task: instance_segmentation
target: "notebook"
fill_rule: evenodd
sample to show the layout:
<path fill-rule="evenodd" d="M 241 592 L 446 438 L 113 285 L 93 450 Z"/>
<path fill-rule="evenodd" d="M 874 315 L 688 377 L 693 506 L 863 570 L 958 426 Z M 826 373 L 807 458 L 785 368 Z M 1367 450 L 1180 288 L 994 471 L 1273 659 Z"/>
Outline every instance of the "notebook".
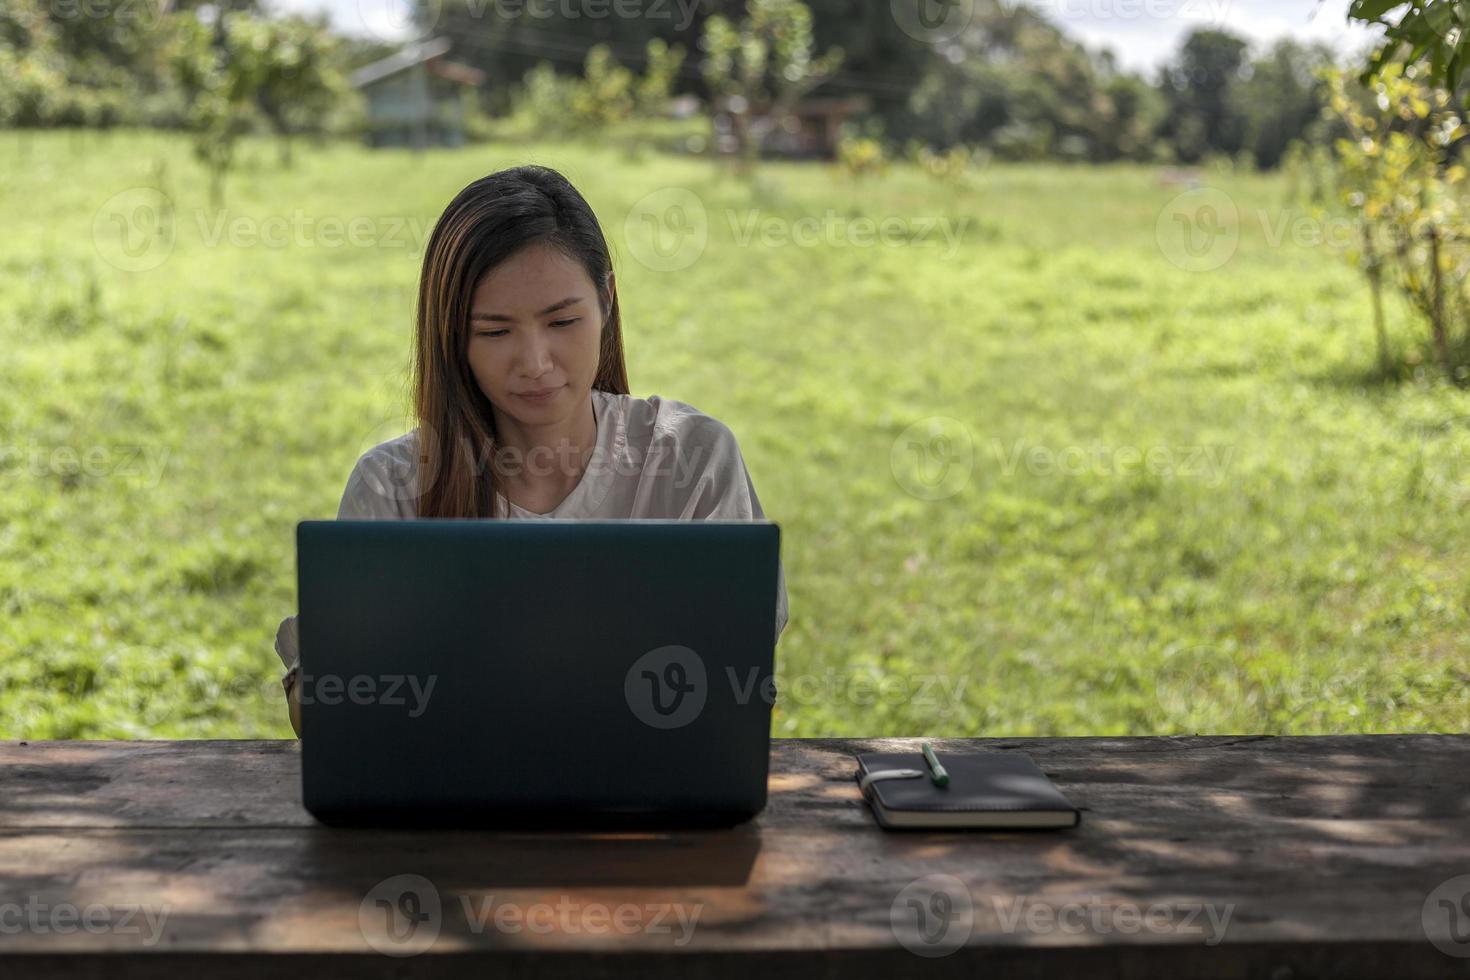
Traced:
<path fill-rule="evenodd" d="M 930 780 L 925 759 L 919 752 L 857 754 L 858 769 L 855 778 L 860 781 L 869 772 L 896 769 L 921 770 L 925 774 L 917 778 L 875 779 L 863 793 L 879 824 L 885 828 L 1064 828 L 1078 825 L 1080 813 L 1027 755 L 1017 752 L 937 752 L 938 759 L 950 776 L 948 786 L 937 786 Z"/>

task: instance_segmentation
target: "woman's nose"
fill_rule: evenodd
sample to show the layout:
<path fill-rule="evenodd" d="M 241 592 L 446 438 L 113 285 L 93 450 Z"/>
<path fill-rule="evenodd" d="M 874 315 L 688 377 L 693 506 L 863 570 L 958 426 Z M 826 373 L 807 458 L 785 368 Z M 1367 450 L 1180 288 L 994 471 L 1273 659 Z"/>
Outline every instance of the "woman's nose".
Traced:
<path fill-rule="evenodd" d="M 523 369 L 530 377 L 537 377 L 551 369 L 552 365 L 552 359 L 549 346 L 543 341 L 538 339 L 532 339 L 522 351 L 523 359 Z"/>

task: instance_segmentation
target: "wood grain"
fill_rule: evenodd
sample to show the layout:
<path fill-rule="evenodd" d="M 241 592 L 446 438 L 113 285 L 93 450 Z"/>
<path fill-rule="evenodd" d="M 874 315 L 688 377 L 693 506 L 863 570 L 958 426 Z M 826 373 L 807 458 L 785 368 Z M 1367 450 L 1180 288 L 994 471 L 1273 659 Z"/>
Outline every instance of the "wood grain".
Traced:
<path fill-rule="evenodd" d="M 1438 886 L 1470 868 L 1470 735 L 933 740 L 938 751 L 1024 751 L 1085 811 L 1080 828 L 1059 832 L 882 832 L 871 819 L 852 778 L 856 752 L 917 750 L 916 739 L 774 740 L 768 808 L 754 821 L 726 831 L 614 832 L 332 829 L 317 824 L 300 805 L 299 742 L 0 742 L 0 976 L 139 976 L 200 970 L 220 977 L 303 968 L 313 975 L 484 976 L 487 970 L 554 976 L 894 976 L 963 976 L 1470 977 L 1470 960 L 1436 948 L 1426 933 L 1426 901 Z M 943 887 L 969 901 L 964 943 L 925 947 L 905 911 L 906 886 L 932 896 L 933 874 L 952 876 Z M 439 909 L 376 904 L 402 891 L 382 884 L 399 875 L 422 876 Z M 426 916 L 411 940 L 394 943 L 388 920 L 395 914 Z"/>

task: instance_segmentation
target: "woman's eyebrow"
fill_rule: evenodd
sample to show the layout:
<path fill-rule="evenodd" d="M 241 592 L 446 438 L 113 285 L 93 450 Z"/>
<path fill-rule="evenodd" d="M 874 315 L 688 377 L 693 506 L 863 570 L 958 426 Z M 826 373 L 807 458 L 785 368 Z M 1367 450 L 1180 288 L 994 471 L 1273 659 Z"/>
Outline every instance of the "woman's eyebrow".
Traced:
<path fill-rule="evenodd" d="M 540 311 L 536 316 L 545 316 L 564 308 L 577 303 L 583 302 L 583 298 L 578 296 L 572 296 L 557 302 Z M 475 312 L 470 315 L 471 321 L 478 320 L 501 322 L 512 322 L 513 318 L 505 315 L 479 312 Z"/>

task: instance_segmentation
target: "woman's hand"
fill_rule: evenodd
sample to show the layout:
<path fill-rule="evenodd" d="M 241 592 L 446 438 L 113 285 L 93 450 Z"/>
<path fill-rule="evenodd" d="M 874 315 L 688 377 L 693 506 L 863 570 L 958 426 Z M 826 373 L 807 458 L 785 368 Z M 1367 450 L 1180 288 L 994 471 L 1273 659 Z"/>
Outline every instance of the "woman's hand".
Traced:
<path fill-rule="evenodd" d="M 289 715 L 292 726 L 299 739 L 300 733 L 300 687 L 299 670 L 292 674 L 290 669 L 299 664 L 299 626 L 297 616 L 284 619 L 278 628 L 275 644 L 276 652 L 288 669 L 288 674 L 283 680 L 287 696 Z"/>
<path fill-rule="evenodd" d="M 292 727 L 299 740 L 301 731 L 300 680 L 298 676 L 291 685 L 287 693 L 289 716 Z"/>

